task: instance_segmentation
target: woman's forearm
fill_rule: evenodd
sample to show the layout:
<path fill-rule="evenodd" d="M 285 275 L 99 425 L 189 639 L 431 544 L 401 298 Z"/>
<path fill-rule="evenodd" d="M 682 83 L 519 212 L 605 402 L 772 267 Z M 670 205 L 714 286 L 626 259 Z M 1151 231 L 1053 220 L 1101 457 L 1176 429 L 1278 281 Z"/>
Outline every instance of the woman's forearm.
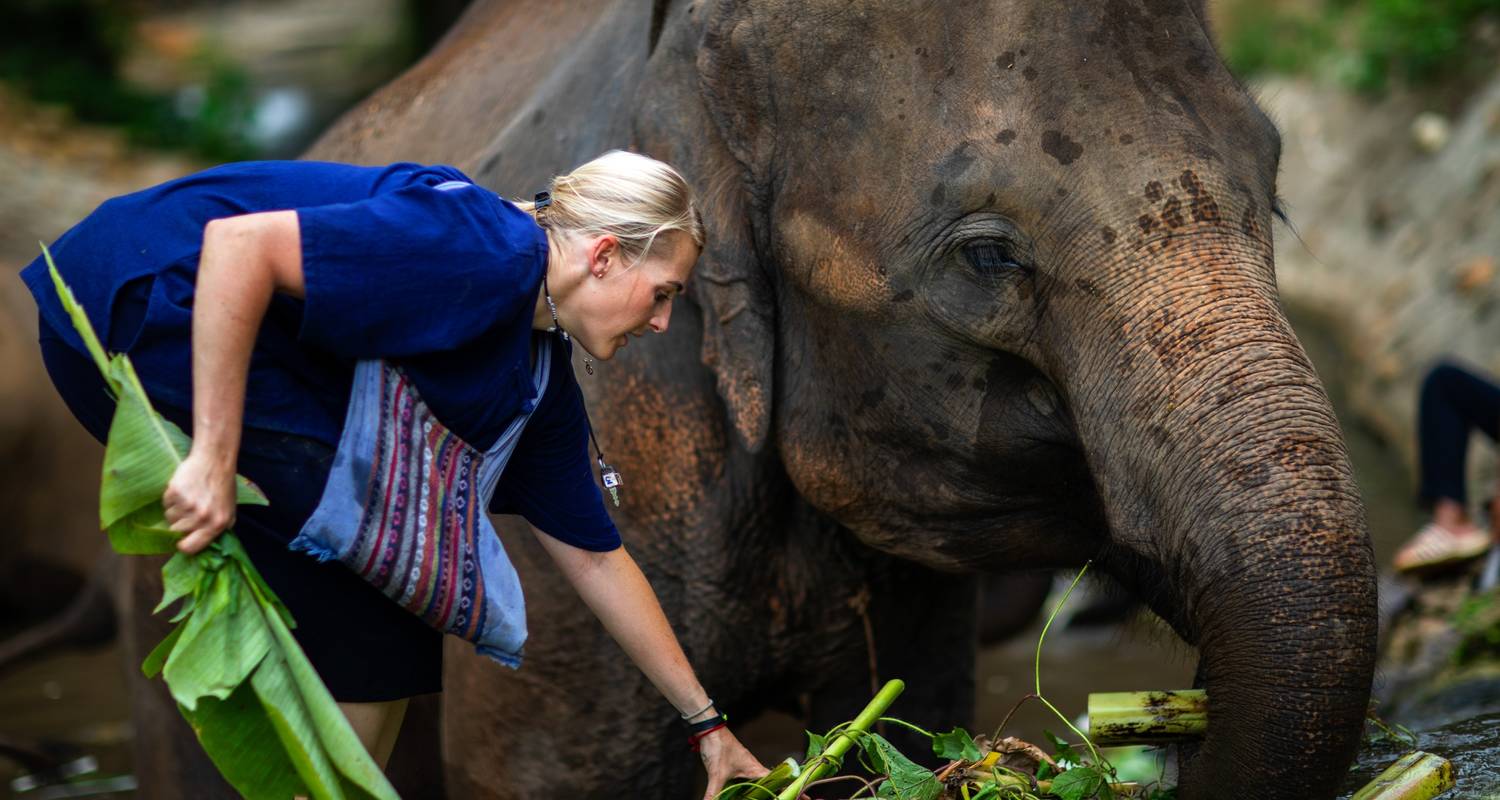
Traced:
<path fill-rule="evenodd" d="M 669 702 L 683 713 L 695 712 L 707 705 L 709 699 L 690 666 L 649 584 L 634 560 L 623 547 L 606 553 L 598 553 L 581 550 L 538 532 L 538 537 L 578 593 L 630 658 Z"/>
<path fill-rule="evenodd" d="M 205 229 L 195 291 L 191 338 L 193 382 L 193 449 L 221 467 L 232 470 L 239 445 L 249 364 L 254 342 L 272 296 L 282 283 L 288 236 L 299 239 L 295 212 L 285 211 L 241 216 L 211 221 Z M 300 258 L 297 265 L 300 291 Z"/>

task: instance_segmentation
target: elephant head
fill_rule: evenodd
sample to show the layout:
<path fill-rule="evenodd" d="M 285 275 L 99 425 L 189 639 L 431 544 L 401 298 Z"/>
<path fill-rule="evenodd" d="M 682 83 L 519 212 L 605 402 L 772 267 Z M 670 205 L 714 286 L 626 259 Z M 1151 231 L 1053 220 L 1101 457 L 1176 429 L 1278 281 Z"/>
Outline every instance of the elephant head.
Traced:
<path fill-rule="evenodd" d="M 1271 246 L 1279 134 L 1216 56 L 1201 5 L 1181 0 L 1121 0 L 1063 5 L 1012 0 L 948 3 L 722 0 L 667 8 L 645 75 L 634 137 L 645 150 L 679 164 L 704 188 L 711 235 L 692 291 L 702 314 L 702 360 L 713 372 L 738 449 L 774 455 L 801 496 L 872 548 L 946 571 L 1095 564 L 1142 596 L 1200 655 L 1199 678 L 1210 696 L 1211 732 L 1184 769 L 1184 797 L 1207 797 L 1219 786 L 1249 798 L 1331 798 L 1356 748 L 1373 675 L 1375 571 L 1358 495 L 1329 400 L 1279 307 Z"/>

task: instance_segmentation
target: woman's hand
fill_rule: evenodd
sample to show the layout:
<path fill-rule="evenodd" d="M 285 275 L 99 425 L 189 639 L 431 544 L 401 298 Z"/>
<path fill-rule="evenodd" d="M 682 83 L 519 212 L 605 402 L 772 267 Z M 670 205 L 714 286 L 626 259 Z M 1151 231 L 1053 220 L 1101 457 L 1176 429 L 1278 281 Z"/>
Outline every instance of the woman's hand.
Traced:
<path fill-rule="evenodd" d="M 770 771 L 744 747 L 728 728 L 722 728 L 707 735 L 699 741 L 699 753 L 708 774 L 708 788 L 703 800 L 712 800 L 733 778 L 758 779 Z"/>
<path fill-rule="evenodd" d="M 185 534 L 176 544 L 182 553 L 195 554 L 204 549 L 235 521 L 236 501 L 234 460 L 200 452 L 194 447 L 186 459 L 178 466 L 168 484 L 162 498 L 166 521 L 172 531 Z"/>

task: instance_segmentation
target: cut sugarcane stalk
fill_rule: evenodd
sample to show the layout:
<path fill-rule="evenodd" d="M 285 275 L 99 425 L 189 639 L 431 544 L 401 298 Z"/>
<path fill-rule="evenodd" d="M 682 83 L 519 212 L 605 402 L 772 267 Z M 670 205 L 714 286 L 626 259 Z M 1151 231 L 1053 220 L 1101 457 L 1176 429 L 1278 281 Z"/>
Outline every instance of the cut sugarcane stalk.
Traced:
<path fill-rule="evenodd" d="M 857 734 L 866 732 L 904 690 L 904 682 L 898 679 L 888 681 L 872 700 L 849 725 L 839 733 L 829 737 L 827 748 L 812 767 L 806 770 L 794 781 L 777 795 L 777 800 L 793 800 L 801 794 L 808 784 L 835 771 L 840 760 L 854 743 Z"/>
<path fill-rule="evenodd" d="M 1412 751 L 1396 761 L 1372 781 L 1353 795 L 1351 800 L 1431 800 L 1456 785 L 1451 763 L 1447 759 L 1421 751 Z"/>
<path fill-rule="evenodd" d="M 1098 746 L 1157 744 L 1205 735 L 1207 727 L 1207 699 L 1203 690 L 1096 693 L 1088 695 L 1089 734 Z"/>

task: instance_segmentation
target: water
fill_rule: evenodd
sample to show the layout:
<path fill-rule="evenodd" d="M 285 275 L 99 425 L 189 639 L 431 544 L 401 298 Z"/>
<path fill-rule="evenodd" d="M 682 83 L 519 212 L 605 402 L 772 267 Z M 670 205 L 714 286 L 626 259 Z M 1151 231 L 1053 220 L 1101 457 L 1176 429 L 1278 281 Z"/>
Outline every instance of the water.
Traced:
<path fill-rule="evenodd" d="M 1456 788 L 1441 796 L 1442 800 L 1493 800 L 1500 797 L 1500 712 L 1471 718 L 1419 733 L 1417 748 L 1449 759 L 1454 767 L 1457 783 Z M 1345 800 L 1355 791 L 1381 773 L 1384 769 L 1410 749 L 1406 744 L 1387 741 L 1367 746 L 1360 754 L 1345 786 Z"/>

